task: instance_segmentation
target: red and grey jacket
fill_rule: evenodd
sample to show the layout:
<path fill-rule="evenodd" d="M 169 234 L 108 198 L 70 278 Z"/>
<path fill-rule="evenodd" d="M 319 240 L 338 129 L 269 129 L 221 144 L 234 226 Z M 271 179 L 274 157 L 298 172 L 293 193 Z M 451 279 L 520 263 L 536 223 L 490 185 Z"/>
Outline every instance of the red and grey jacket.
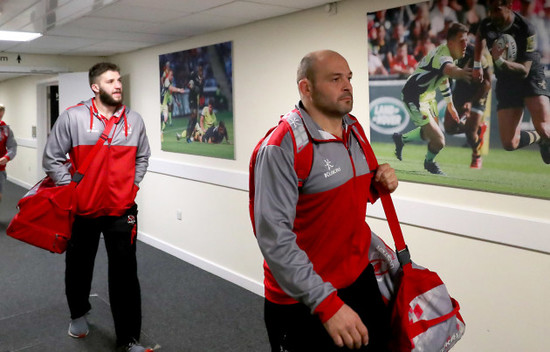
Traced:
<path fill-rule="evenodd" d="M 344 134 L 342 139 L 324 131 L 316 124 L 300 104 L 292 111 L 283 117 L 281 123 L 259 144 L 252 157 L 250 175 L 250 210 L 254 231 L 264 258 L 265 298 L 279 304 L 303 303 L 325 323 L 344 304 L 337 295 L 336 289 L 347 287 L 357 279 L 369 263 L 368 252 L 372 232 L 365 221 L 367 201 L 374 202 L 377 197 L 371 191 L 372 169 L 378 165 L 369 165 L 363 151 L 368 142 L 359 122 L 349 114 L 343 117 Z M 297 154 L 312 147 L 312 152 L 306 154 L 307 162 L 298 162 L 310 169 L 307 177 L 301 180 L 297 172 Z"/>
<path fill-rule="evenodd" d="M 13 159 L 17 152 L 17 144 L 14 137 L 13 133 L 8 125 L 4 121 L 0 121 L 0 157 L 7 157 L 8 161 Z M 0 171 L 5 171 L 7 165 L 3 164 L 5 165 L 0 165 Z"/>
<path fill-rule="evenodd" d="M 140 115 L 122 104 L 111 118 L 115 120 L 108 139 L 93 160 L 77 188 L 77 214 L 88 217 L 111 216 L 120 216 L 135 203 L 134 199 L 139 188 L 138 185 L 145 175 L 150 155 L 150 149 L 144 123 Z M 106 119 L 100 115 L 95 105 L 94 98 L 64 110 L 53 127 L 44 151 L 43 162 L 44 171 L 59 185 L 70 183 L 72 174 L 79 167 L 98 140 L 105 127 Z M 67 163 L 67 153 L 70 157 L 70 163 Z"/>

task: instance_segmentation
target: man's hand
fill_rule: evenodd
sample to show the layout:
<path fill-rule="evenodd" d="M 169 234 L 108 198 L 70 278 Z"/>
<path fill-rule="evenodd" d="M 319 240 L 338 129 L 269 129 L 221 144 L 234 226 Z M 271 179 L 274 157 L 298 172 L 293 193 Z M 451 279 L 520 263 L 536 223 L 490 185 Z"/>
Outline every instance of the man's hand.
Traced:
<path fill-rule="evenodd" d="M 6 157 L 2 157 L 1 159 L 0 157 L 0 165 L 6 165 L 8 163 L 8 159 Z"/>
<path fill-rule="evenodd" d="M 337 346 L 341 347 L 345 346 L 350 349 L 358 349 L 368 344 L 369 338 L 367 329 L 356 312 L 351 309 L 348 305 L 344 304 L 328 321 L 323 324 L 325 328 Z"/>
<path fill-rule="evenodd" d="M 494 42 L 491 48 L 490 52 L 493 59 L 493 61 L 495 61 L 502 56 L 505 50 L 507 50 L 509 45 L 507 44 L 503 47 L 499 47 L 499 45 L 497 45 L 497 41 L 494 41 Z"/>
<path fill-rule="evenodd" d="M 473 70 L 470 68 L 464 68 L 463 70 L 462 68 L 458 78 L 459 79 L 463 80 L 469 83 L 473 82 L 472 81 Z"/>
<path fill-rule="evenodd" d="M 458 125 L 460 122 L 460 118 L 456 109 L 453 103 L 451 102 L 450 102 L 447 104 L 447 108 L 450 114 L 453 119 Z"/>
<path fill-rule="evenodd" d="M 474 69 L 472 73 L 473 81 L 478 83 L 483 81 L 483 69 L 479 68 L 475 69 Z"/>
<path fill-rule="evenodd" d="M 374 179 L 376 189 L 380 191 L 380 190 L 385 191 L 392 193 L 397 188 L 398 184 L 398 180 L 394 170 L 389 164 L 385 163 L 378 166 Z"/>

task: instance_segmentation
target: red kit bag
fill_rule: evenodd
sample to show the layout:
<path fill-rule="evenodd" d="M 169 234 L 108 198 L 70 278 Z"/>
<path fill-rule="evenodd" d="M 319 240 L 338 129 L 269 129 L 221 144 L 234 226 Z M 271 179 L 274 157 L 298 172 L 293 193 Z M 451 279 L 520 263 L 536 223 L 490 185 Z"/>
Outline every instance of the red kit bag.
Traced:
<path fill-rule="evenodd" d="M 381 198 L 396 246 L 396 255 L 402 271 L 397 284 L 397 292 L 391 301 L 392 307 L 391 320 L 392 334 L 391 351 L 398 352 L 445 352 L 450 350 L 463 335 L 465 331 L 465 323 L 459 312 L 459 303 L 450 296 L 443 281 L 436 273 L 412 263 L 409 251 L 404 241 L 393 203 L 389 194 L 382 194 Z"/>
<path fill-rule="evenodd" d="M 391 308 L 391 324 L 392 336 L 390 348 L 391 352 L 445 352 L 450 350 L 463 335 L 465 331 L 465 323 L 459 312 L 459 303 L 450 296 L 445 285 L 436 273 L 417 265 L 411 261 L 410 253 L 404 239 L 390 193 L 379 190 L 380 197 L 395 244 L 396 252 L 392 251 L 378 236 L 372 234 L 369 258 L 374 267 L 377 280 L 381 295 Z M 366 144 L 364 152 L 371 170 L 377 170 L 378 163 L 370 145 Z"/>
<path fill-rule="evenodd" d="M 426 269 L 413 268 L 410 263 L 403 268 L 403 275 L 397 295 L 392 310 L 392 332 L 394 336 L 392 350 L 402 352 L 419 351 L 449 351 L 464 334 L 465 324 L 459 312 L 459 303 L 450 296 L 444 284 L 436 273 Z"/>
<path fill-rule="evenodd" d="M 73 207 L 75 197 L 74 193 L 76 183 L 72 182 L 68 185 L 60 186 L 55 186 L 54 182 L 47 176 L 28 191 L 26 195 L 22 197 L 18 203 L 19 212 L 14 217 L 11 221 L 7 229 L 7 235 L 40 248 L 45 249 L 54 253 L 63 253 L 66 249 L 67 243 L 71 236 L 71 232 L 74 218 Z"/>
<path fill-rule="evenodd" d="M 71 182 L 67 185 L 57 186 L 50 177 L 46 177 L 29 190 L 18 203 L 18 212 L 11 221 L 6 231 L 7 235 L 14 238 L 54 253 L 64 253 L 67 247 L 67 243 L 71 237 L 73 221 L 76 210 L 76 188 L 94 158 L 107 140 L 115 119 L 111 117 L 100 137 L 78 170 L 73 174 Z"/>

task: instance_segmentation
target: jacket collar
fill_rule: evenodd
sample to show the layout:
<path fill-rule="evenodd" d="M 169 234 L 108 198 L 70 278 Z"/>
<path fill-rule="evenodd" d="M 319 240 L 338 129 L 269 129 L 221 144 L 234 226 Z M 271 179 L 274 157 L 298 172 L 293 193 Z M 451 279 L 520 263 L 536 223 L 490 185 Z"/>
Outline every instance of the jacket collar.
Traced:
<path fill-rule="evenodd" d="M 120 119 L 124 114 L 126 109 L 126 105 L 120 104 L 122 105 L 119 105 L 111 118 L 115 118 L 115 123 L 118 123 Z M 95 102 L 95 98 L 91 98 L 90 107 L 91 111 L 95 117 L 100 119 L 103 120 L 107 120 L 104 116 L 100 114 L 98 110 Z"/>
<path fill-rule="evenodd" d="M 116 110 L 111 119 L 114 119 L 114 124 L 118 124 L 121 119 L 124 121 L 124 127 L 125 137 L 128 137 L 128 122 L 126 116 L 126 112 L 127 110 L 125 105 L 121 104 Z M 90 111 L 90 131 L 92 130 L 93 124 L 93 119 L 94 117 L 99 119 L 106 123 L 107 119 L 100 114 L 95 104 L 95 98 L 91 98 L 91 99 L 83 103 L 88 106 Z"/>
<path fill-rule="evenodd" d="M 312 139 L 318 142 L 339 141 L 341 140 L 330 133 L 323 130 L 311 117 L 306 111 L 301 101 L 299 101 L 296 107 L 304 123 L 305 128 Z M 342 122 L 345 134 L 346 134 L 349 128 L 354 122 L 347 113 L 343 117 Z"/>

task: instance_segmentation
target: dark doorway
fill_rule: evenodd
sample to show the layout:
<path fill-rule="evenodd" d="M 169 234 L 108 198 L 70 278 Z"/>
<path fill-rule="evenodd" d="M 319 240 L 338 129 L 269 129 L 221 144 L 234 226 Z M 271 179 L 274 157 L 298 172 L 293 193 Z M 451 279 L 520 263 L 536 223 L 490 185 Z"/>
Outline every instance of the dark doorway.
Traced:
<path fill-rule="evenodd" d="M 47 87 L 47 93 L 49 110 L 50 122 L 49 129 L 50 131 L 59 115 L 59 89 L 58 85 L 52 85 Z"/>

